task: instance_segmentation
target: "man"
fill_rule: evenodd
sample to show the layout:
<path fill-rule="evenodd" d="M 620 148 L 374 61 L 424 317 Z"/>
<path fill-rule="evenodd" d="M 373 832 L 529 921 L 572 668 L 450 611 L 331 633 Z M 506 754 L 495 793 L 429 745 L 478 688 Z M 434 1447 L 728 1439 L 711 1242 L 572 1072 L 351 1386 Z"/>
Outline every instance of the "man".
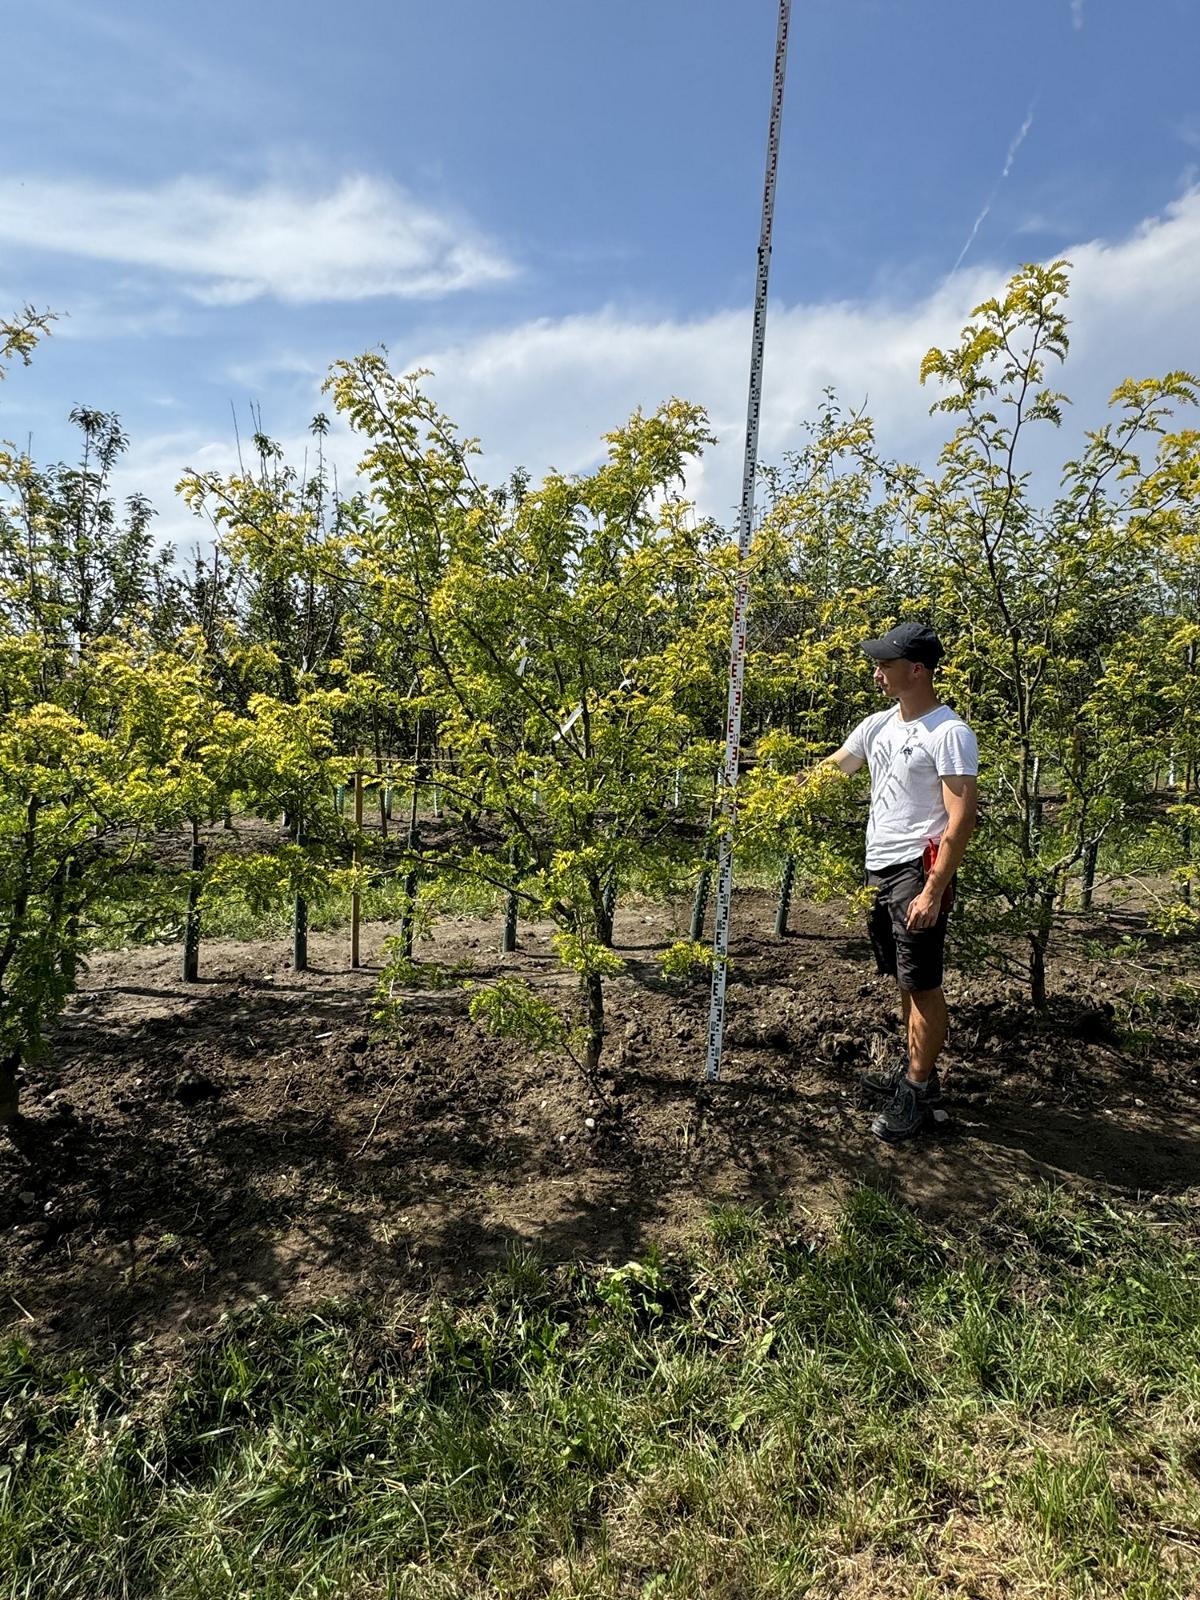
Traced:
<path fill-rule="evenodd" d="M 945 651 L 933 630 L 910 620 L 860 647 L 875 662 L 874 683 L 896 705 L 864 719 L 829 760 L 846 776 L 868 764 L 872 787 L 866 851 L 867 883 L 876 890 L 869 916 L 869 930 L 879 972 L 897 978 L 907 1042 L 907 1060 L 888 1073 L 863 1076 L 864 1087 L 889 1101 L 872 1122 L 873 1132 L 890 1143 L 917 1135 L 943 1109 L 937 1062 L 946 1040 L 948 1017 L 942 986 L 945 935 L 958 868 L 976 821 L 978 752 L 974 733 L 936 694 L 932 675 Z"/>

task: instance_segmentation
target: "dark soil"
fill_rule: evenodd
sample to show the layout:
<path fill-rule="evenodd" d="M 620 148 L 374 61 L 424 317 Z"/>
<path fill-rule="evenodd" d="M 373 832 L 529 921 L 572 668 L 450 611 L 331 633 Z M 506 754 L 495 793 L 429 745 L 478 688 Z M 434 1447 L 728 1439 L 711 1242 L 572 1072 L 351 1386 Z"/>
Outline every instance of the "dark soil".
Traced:
<path fill-rule="evenodd" d="M 866 942 L 830 909 L 799 906 L 787 941 L 773 940 L 770 897 L 748 892 L 737 896 L 723 1080 L 703 1082 L 708 988 L 663 981 L 654 954 L 679 934 L 669 908 L 620 907 L 616 940 L 628 972 L 610 983 L 608 1038 L 600 1083 L 588 1088 L 571 1060 L 495 1042 L 468 1018 L 461 986 L 412 993 L 399 1036 L 381 1041 L 372 1034 L 374 962 L 391 927 L 364 929 L 364 968 L 350 972 L 348 933 L 312 936 L 310 972 L 293 974 L 286 942 L 205 944 L 199 984 L 181 983 L 179 950 L 158 947 L 96 956 L 59 1030 L 50 1059 L 29 1076 L 21 1123 L 0 1140 L 0 1319 L 40 1343 L 73 1345 L 171 1337 L 261 1295 L 302 1303 L 336 1294 L 452 1286 L 525 1244 L 551 1259 L 623 1260 L 687 1232 L 712 1202 L 785 1206 L 800 1219 L 825 1215 L 850 1186 L 869 1180 L 931 1215 L 983 1214 L 1014 1188 L 1041 1177 L 1129 1199 L 1180 1194 L 1200 1181 L 1200 1041 L 1195 1013 L 1178 990 L 1194 951 L 1139 952 L 1139 969 L 1084 960 L 1080 935 L 1051 972 L 1058 999 L 1036 1018 L 1018 994 L 992 978 L 947 978 L 954 1023 L 943 1075 L 955 1115 L 949 1130 L 894 1149 L 875 1141 L 854 1087 L 861 1068 L 896 1051 L 895 996 L 872 972 Z M 422 960 L 471 964 L 475 976 L 521 975 L 567 1005 L 575 991 L 549 951 L 550 927 L 522 925 L 520 953 L 498 956 L 498 926 L 465 919 L 447 921 L 417 953 Z M 1132 1015 L 1123 993 L 1136 981 L 1142 998 Z"/>

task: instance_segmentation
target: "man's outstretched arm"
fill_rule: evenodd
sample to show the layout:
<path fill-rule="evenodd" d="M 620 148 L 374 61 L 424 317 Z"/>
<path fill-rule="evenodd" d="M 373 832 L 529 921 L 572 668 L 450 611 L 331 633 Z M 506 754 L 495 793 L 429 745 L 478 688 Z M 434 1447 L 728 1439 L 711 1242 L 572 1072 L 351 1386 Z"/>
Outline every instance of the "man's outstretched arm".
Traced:
<path fill-rule="evenodd" d="M 814 765 L 795 775 L 794 781 L 798 787 L 802 788 L 821 781 L 825 777 L 831 776 L 826 769 L 832 767 L 845 776 L 851 776 L 865 765 L 865 759 L 843 746 L 832 754 L 823 758 Z"/>
<path fill-rule="evenodd" d="M 865 765 L 864 758 L 850 751 L 843 745 L 832 754 L 824 759 L 821 765 L 832 764 L 844 775 L 851 776 Z"/>

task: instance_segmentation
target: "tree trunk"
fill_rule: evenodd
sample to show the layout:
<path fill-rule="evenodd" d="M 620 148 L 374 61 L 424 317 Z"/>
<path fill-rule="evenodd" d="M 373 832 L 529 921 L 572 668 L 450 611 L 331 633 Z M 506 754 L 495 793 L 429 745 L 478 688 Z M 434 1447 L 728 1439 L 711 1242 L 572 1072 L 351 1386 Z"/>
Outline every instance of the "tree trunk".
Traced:
<path fill-rule="evenodd" d="M 599 877 L 593 874 L 587 878 L 588 895 L 591 909 L 592 928 L 597 942 L 606 947 L 612 947 L 612 919 L 613 903 L 610 899 L 607 887 L 601 885 Z"/>
<path fill-rule="evenodd" d="M 710 831 L 704 845 L 699 876 L 695 887 L 689 933 L 690 940 L 694 943 L 703 940 L 706 911 L 712 882 L 712 867 L 716 850 Z M 708 815 L 707 829 L 711 830 L 717 809 L 714 779 L 714 796 Z"/>
<path fill-rule="evenodd" d="M 1030 976 L 1030 994 L 1033 1005 L 1040 1010 L 1045 1008 L 1047 1001 L 1046 972 L 1046 958 L 1051 936 L 1056 887 L 1053 879 L 1049 886 L 1038 894 L 1036 926 L 1029 932 L 1030 952 L 1029 970 Z"/>
<path fill-rule="evenodd" d="M 407 872 L 403 881 L 402 898 L 400 946 L 403 957 L 408 960 L 412 959 L 414 944 L 416 902 L 418 890 L 418 874 L 415 867 Z"/>
<path fill-rule="evenodd" d="M 1032 764 L 1032 789 L 1030 809 L 1030 835 L 1031 851 L 1035 854 L 1040 847 L 1043 824 L 1043 799 L 1040 792 L 1041 756 L 1034 756 Z"/>
<path fill-rule="evenodd" d="M 518 897 L 516 891 L 509 891 L 507 897 L 501 947 L 501 953 L 514 953 L 517 947 L 518 921 Z"/>
<path fill-rule="evenodd" d="M 401 938 L 401 950 L 405 959 L 412 959 L 417 891 L 418 887 L 418 870 L 415 863 L 405 875 L 403 897 L 403 916 Z M 418 816 L 421 751 L 420 724 L 418 720 L 414 760 L 414 776 L 411 790 L 407 837 L 407 850 L 415 853 L 419 847 Z"/>
<path fill-rule="evenodd" d="M 1086 910 L 1092 910 L 1099 845 L 1098 840 L 1090 840 L 1085 847 L 1083 869 L 1082 907 Z"/>
<path fill-rule="evenodd" d="M 1191 826 L 1185 824 L 1182 830 L 1182 837 L 1185 865 L 1190 867 L 1192 863 L 1192 831 Z M 1190 906 L 1192 902 L 1192 887 L 1190 878 L 1184 877 L 1181 886 L 1181 897 L 1184 904 Z"/>
<path fill-rule="evenodd" d="M 297 894 L 294 899 L 293 916 L 293 971 L 303 972 L 308 970 L 308 900 L 301 894 Z M 302 822 L 298 817 L 296 825 L 296 843 L 302 847 L 307 843 Z"/>
<path fill-rule="evenodd" d="M 1039 934 L 1031 933 L 1029 937 L 1030 943 L 1030 957 L 1029 964 L 1031 1001 L 1038 1010 L 1045 1009 L 1047 998 L 1046 988 L 1045 949 L 1044 944 Z"/>
<path fill-rule="evenodd" d="M 197 982 L 199 977 L 199 956 L 201 936 L 201 925 L 199 901 L 202 884 L 201 875 L 205 864 L 206 850 L 204 843 L 200 841 L 198 821 L 192 819 L 191 874 L 188 885 L 185 921 L 182 975 L 184 982 Z"/>
<path fill-rule="evenodd" d="M 604 890 L 602 898 L 602 907 L 603 913 L 600 927 L 601 941 L 604 945 L 611 948 L 613 941 L 613 935 L 617 894 L 617 884 L 615 873 L 609 880 Z"/>
<path fill-rule="evenodd" d="M 20 1056 L 17 1051 L 0 1057 L 0 1126 L 10 1125 L 17 1120 L 19 1113 L 19 1090 L 17 1080 L 17 1074 L 20 1064 Z"/>
<path fill-rule="evenodd" d="M 293 916 L 293 970 L 297 972 L 308 971 L 308 906 L 307 901 L 301 894 L 294 897 Z"/>
<path fill-rule="evenodd" d="M 60 963 L 63 976 L 73 990 L 77 977 L 81 919 L 75 892 L 83 875 L 83 870 L 77 856 L 73 854 L 67 858 L 64 870 L 67 911 Z"/>
<path fill-rule="evenodd" d="M 375 770 L 378 781 L 378 798 L 380 837 L 384 838 L 388 837 L 388 824 L 390 813 L 390 786 L 386 780 L 382 755 L 382 746 L 380 733 L 377 722 L 374 729 Z"/>
<path fill-rule="evenodd" d="M 584 1060 L 584 1072 L 590 1078 L 597 1073 L 603 1046 L 604 1022 L 603 983 L 599 974 L 590 974 L 583 980 L 588 1006 L 588 1029 Z"/>
<path fill-rule="evenodd" d="M 356 769 L 353 782 L 354 794 L 354 824 L 353 865 L 357 869 L 360 859 L 360 839 L 363 817 L 362 773 L 358 766 L 360 752 L 356 749 Z M 352 894 L 351 919 L 351 967 L 357 969 L 360 965 L 361 895 L 357 873 Z"/>
<path fill-rule="evenodd" d="M 515 885 L 517 880 L 519 860 L 515 844 L 509 850 L 509 865 L 512 870 L 514 885 L 509 891 L 506 898 L 505 914 L 501 945 L 501 953 L 507 954 L 515 952 L 517 946 L 519 903 Z"/>

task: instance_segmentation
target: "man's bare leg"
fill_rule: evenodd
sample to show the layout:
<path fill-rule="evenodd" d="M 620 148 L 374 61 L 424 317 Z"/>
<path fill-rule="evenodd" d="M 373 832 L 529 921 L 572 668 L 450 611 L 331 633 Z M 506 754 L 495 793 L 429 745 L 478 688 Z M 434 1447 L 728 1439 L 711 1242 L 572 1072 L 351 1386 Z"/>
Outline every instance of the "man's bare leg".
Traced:
<path fill-rule="evenodd" d="M 903 993 L 903 1009 L 909 1041 L 909 1078 L 918 1085 L 927 1082 L 937 1062 L 945 1043 L 948 1029 L 948 1013 L 943 990 L 940 988 Z"/>

